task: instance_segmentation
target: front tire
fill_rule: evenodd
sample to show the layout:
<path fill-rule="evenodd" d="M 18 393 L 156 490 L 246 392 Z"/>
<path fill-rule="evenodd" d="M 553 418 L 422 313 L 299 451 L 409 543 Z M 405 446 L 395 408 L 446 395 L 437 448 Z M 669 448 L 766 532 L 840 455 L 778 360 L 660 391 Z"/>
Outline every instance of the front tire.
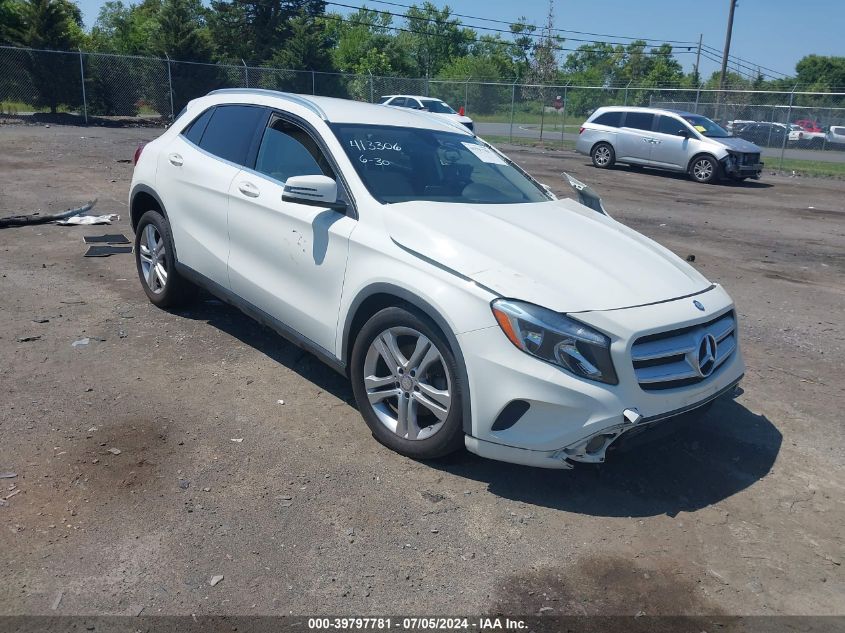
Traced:
<path fill-rule="evenodd" d="M 719 164 L 717 160 L 711 156 L 707 155 L 701 155 L 694 158 L 691 163 L 689 169 L 689 174 L 691 178 L 697 182 L 704 184 L 712 183 L 718 180 L 719 176 Z"/>
<path fill-rule="evenodd" d="M 382 444 L 403 455 L 417 459 L 432 459 L 442 457 L 459 449 L 463 444 L 462 407 L 463 390 L 455 357 L 442 333 L 432 321 L 421 313 L 398 307 L 390 307 L 382 310 L 369 319 L 358 334 L 353 347 L 350 372 L 353 390 L 359 410 L 373 434 Z"/>
<path fill-rule="evenodd" d="M 615 153 L 613 148 L 610 144 L 603 142 L 596 144 L 591 151 L 591 158 L 595 167 L 602 169 L 606 169 L 612 167 L 615 162 Z"/>
<path fill-rule="evenodd" d="M 143 288 L 149 299 L 156 307 L 165 308 L 172 307 L 186 302 L 191 293 L 190 283 L 179 275 L 176 269 L 172 236 L 168 221 L 157 211 L 151 210 L 144 213 L 137 225 L 134 247 L 137 271 Z"/>

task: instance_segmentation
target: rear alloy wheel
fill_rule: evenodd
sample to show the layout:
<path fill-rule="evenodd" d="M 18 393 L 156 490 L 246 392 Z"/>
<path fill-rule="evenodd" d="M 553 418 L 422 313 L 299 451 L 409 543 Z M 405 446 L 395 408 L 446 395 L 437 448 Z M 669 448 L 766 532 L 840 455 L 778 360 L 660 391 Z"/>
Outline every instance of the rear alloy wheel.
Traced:
<path fill-rule="evenodd" d="M 592 149 L 591 156 L 594 166 L 601 169 L 612 167 L 615 162 L 615 153 L 612 146 L 606 143 L 599 143 Z"/>
<path fill-rule="evenodd" d="M 168 221 L 158 212 L 151 210 L 143 214 L 136 227 L 135 252 L 137 270 L 143 289 L 152 303 L 161 308 L 171 307 L 184 302 L 191 297 L 193 288 L 176 270 L 172 238 Z"/>
<path fill-rule="evenodd" d="M 410 457 L 426 459 L 440 457 L 460 448 L 463 438 L 460 385 L 457 376 L 457 368 L 454 356 L 439 330 L 426 318 L 397 307 L 380 311 L 366 323 L 356 339 L 352 359 L 351 376 L 357 403 L 364 418 L 376 438 L 391 449 Z"/>
<path fill-rule="evenodd" d="M 690 175 L 695 181 L 706 184 L 714 182 L 718 177 L 718 164 L 716 160 L 709 156 L 699 156 L 694 159 L 690 167 Z"/>

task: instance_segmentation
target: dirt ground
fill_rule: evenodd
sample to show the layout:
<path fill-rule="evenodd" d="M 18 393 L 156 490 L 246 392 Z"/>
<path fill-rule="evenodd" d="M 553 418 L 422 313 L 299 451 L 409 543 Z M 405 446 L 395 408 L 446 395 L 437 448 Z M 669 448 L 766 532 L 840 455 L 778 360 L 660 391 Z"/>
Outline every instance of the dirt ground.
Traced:
<path fill-rule="evenodd" d="M 121 231 L 131 238 L 126 201 L 134 148 L 158 130 L 2 125 L 0 134 L 0 214 L 62 210 L 98 196 L 97 212 L 122 215 L 115 227 L 38 226 L 0 230 L 0 470 L 18 474 L 0 481 L 0 499 L 20 490 L 0 506 L 0 614 L 326 614 L 555 613 L 578 614 L 845 614 L 845 457 L 842 412 L 845 359 L 845 182 L 770 176 L 741 185 L 701 186 L 677 176 L 623 168 L 600 172 L 575 153 L 505 148 L 517 161 L 559 193 L 567 193 L 559 174 L 566 170 L 599 190 L 614 217 L 663 243 L 728 289 L 737 303 L 747 372 L 740 395 L 713 408 L 700 426 L 683 430 L 638 452 L 616 456 L 599 470 L 548 471 L 501 464 L 464 454 L 436 463 L 416 463 L 375 443 L 355 408 L 350 389 L 340 375 L 232 309 L 206 297 L 189 310 L 170 313 L 151 307 L 139 285 L 131 255 L 84 259 L 82 235 Z"/>

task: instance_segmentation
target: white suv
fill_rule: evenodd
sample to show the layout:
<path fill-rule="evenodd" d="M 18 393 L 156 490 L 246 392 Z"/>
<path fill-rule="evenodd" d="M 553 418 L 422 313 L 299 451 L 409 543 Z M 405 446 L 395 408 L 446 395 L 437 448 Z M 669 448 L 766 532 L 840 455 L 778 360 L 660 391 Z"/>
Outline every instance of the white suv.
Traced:
<path fill-rule="evenodd" d="M 734 307 L 727 293 L 663 247 L 608 217 L 598 204 L 593 210 L 571 199 L 558 199 L 507 158 L 463 128 L 411 110 L 259 90 L 220 90 L 193 101 L 164 134 L 138 151 L 130 195 L 138 274 L 151 302 L 165 308 L 187 299 L 197 284 L 264 323 L 350 377 L 360 412 L 376 437 L 392 449 L 416 458 L 435 458 L 465 445 L 479 455 L 511 462 L 564 469 L 576 461 L 602 462 L 607 448 L 621 436 L 704 405 L 733 388 L 743 375 Z"/>

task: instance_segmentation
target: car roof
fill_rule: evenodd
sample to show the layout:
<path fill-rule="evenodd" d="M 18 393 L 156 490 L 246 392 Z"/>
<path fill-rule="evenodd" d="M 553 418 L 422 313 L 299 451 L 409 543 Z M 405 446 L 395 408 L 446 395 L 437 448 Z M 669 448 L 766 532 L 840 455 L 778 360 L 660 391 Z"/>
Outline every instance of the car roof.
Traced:
<path fill-rule="evenodd" d="M 407 98 L 411 98 L 419 100 L 442 101 L 442 100 L 434 97 L 417 95 L 399 94 L 394 94 L 390 95 L 382 95 L 380 98 L 384 99 L 389 98 L 402 97 Z"/>
<path fill-rule="evenodd" d="M 272 107 L 288 108 L 292 105 L 305 108 L 326 122 L 341 123 L 375 124 L 388 126 L 411 127 L 456 132 L 473 136 L 475 135 L 463 126 L 424 112 L 403 108 L 385 107 L 384 105 L 338 98 L 297 94 L 261 89 L 236 88 L 216 90 L 196 100 L 208 106 L 216 104 L 231 103 L 257 104 Z M 190 103 L 188 109 L 192 109 L 194 102 Z"/>
<path fill-rule="evenodd" d="M 671 114 L 679 116 L 702 116 L 697 114 L 681 110 L 666 108 L 660 108 L 633 106 L 604 106 L 597 109 L 596 113 L 600 112 L 615 111 L 629 111 L 644 112 L 658 114 Z"/>

